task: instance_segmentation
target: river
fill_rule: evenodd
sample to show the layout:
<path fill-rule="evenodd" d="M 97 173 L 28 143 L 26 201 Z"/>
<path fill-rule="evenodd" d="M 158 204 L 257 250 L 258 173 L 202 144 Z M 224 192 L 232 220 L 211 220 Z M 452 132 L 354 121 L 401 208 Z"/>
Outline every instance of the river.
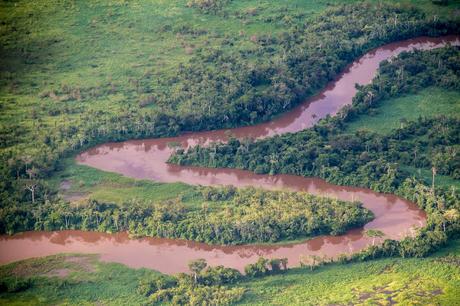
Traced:
<path fill-rule="evenodd" d="M 66 252 L 97 253 L 103 261 L 122 263 L 134 268 L 147 267 L 169 274 L 188 271 L 187 264 L 192 259 L 203 258 L 211 265 L 222 265 L 242 270 L 244 266 L 257 260 L 259 256 L 288 258 L 290 266 L 298 265 L 301 255 L 314 255 L 334 257 L 340 254 L 356 252 L 375 242 L 364 234 L 367 229 L 379 229 L 385 234 L 384 238 L 399 239 L 414 233 L 414 228 L 425 225 L 427 215 L 414 204 L 397 196 L 377 193 L 367 189 L 332 185 L 320 179 L 286 175 L 257 175 L 248 171 L 232 169 L 213 169 L 198 167 L 185 167 L 166 163 L 173 150 L 168 144 L 174 142 L 186 148 L 194 145 L 227 140 L 230 135 L 238 138 L 251 137 L 258 139 L 291 132 L 296 132 L 312 126 L 327 115 L 334 115 L 344 106 L 350 104 L 356 92 L 355 84 L 368 84 L 375 75 L 380 62 L 405 51 L 416 49 L 426 50 L 441 47 L 448 43 L 460 45 L 460 36 L 447 36 L 439 38 L 421 37 L 393 43 L 372 50 L 351 64 L 319 93 L 292 110 L 269 122 L 240 128 L 192 133 L 186 133 L 179 137 L 128 141 L 99 145 L 77 156 L 77 163 L 139 179 L 149 179 L 161 182 L 182 182 L 195 185 L 233 185 L 237 187 L 253 186 L 268 189 L 284 189 L 308 192 L 312 194 L 335 197 L 341 200 L 357 200 L 374 213 L 376 218 L 360 229 L 354 229 L 341 236 L 320 236 L 301 243 L 270 245 L 213 246 L 206 244 L 180 240 L 156 238 L 130 239 L 126 233 L 109 234 L 78 231 L 30 232 L 8 236 L 0 236 L 0 264 L 22 259 Z"/>

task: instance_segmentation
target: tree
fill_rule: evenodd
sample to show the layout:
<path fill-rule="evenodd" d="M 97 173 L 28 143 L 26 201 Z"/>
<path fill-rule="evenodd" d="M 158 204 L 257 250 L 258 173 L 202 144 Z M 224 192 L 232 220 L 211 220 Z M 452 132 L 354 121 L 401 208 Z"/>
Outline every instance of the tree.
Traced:
<path fill-rule="evenodd" d="M 458 210 L 454 208 L 448 210 L 446 210 L 443 215 L 444 219 L 451 223 L 457 222 L 460 218 L 460 215 Z M 445 222 L 443 222 L 443 230 L 445 233 L 446 227 Z"/>
<path fill-rule="evenodd" d="M 281 258 L 280 261 L 283 268 L 283 270 L 287 270 L 288 259 L 286 258 Z"/>
<path fill-rule="evenodd" d="M 267 263 L 268 265 L 269 260 L 262 257 L 259 257 L 258 261 L 256 263 L 252 264 L 248 264 L 244 269 L 247 276 L 252 277 L 256 277 L 261 276 L 266 274 L 268 270 Z"/>
<path fill-rule="evenodd" d="M 384 237 L 385 235 L 382 231 L 373 229 L 370 229 L 365 232 L 365 233 L 367 237 L 369 237 L 373 238 L 372 243 L 373 247 L 375 244 L 375 239 L 378 238 Z"/>
<path fill-rule="evenodd" d="M 32 203 L 35 203 L 35 193 L 38 187 L 38 182 L 34 180 L 24 180 L 24 185 L 25 189 L 31 192 Z"/>
<path fill-rule="evenodd" d="M 196 284 L 198 280 L 198 275 L 207 265 L 207 263 L 205 259 L 196 259 L 198 260 L 193 260 L 189 262 L 188 266 L 191 272 L 193 272 L 194 279 L 195 283 Z"/>
<path fill-rule="evenodd" d="M 35 193 L 39 185 L 39 183 L 35 178 L 38 174 L 38 169 L 34 167 L 31 168 L 26 170 L 26 171 L 29 176 L 29 178 L 23 180 L 25 189 L 30 191 L 31 193 L 32 203 L 35 203 Z"/>
<path fill-rule="evenodd" d="M 280 271 L 281 267 L 281 260 L 276 258 L 272 258 L 274 259 L 270 259 L 268 263 L 270 265 L 272 273 L 276 273 Z"/>

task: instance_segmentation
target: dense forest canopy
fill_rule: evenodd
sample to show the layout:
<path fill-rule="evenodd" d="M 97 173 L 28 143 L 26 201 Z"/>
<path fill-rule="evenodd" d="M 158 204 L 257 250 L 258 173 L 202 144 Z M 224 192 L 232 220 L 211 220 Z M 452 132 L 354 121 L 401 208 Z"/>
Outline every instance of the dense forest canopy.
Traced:
<path fill-rule="evenodd" d="M 406 53 L 382 63 L 378 74 L 370 85 L 360 86 L 351 106 L 345 108 L 336 116 L 321 120 L 315 127 L 299 132 L 256 141 L 232 139 L 226 144 L 214 144 L 210 147 L 193 147 L 186 152 L 179 150 L 169 160 L 184 165 L 198 165 L 212 167 L 228 167 L 245 169 L 261 173 L 286 173 L 307 176 L 317 176 L 338 184 L 367 187 L 382 192 L 395 193 L 415 202 L 429 214 L 428 226 L 422 230 L 415 239 L 407 238 L 400 242 L 387 242 L 380 248 L 371 248 L 368 253 L 364 252 L 361 258 L 399 254 L 403 256 L 424 256 L 445 243 L 448 235 L 455 235 L 459 228 L 460 195 L 453 185 L 448 188 L 436 185 L 436 175 L 443 174 L 457 180 L 460 161 L 457 152 L 459 148 L 460 122 L 457 114 L 447 114 L 441 117 L 420 118 L 415 121 L 401 121 L 401 127 L 387 134 L 359 130 L 353 134 L 346 133 L 347 124 L 359 119 L 360 115 L 374 112 L 390 97 L 416 91 L 427 86 L 438 86 L 442 88 L 458 90 L 460 85 L 459 65 L 460 51 L 458 47 L 448 47 L 435 50 Z M 407 169 L 427 168 L 432 171 L 432 179 L 427 182 L 420 182 L 413 178 L 414 173 Z"/>
<path fill-rule="evenodd" d="M 131 235 L 187 239 L 214 244 L 235 244 L 300 239 L 322 234 L 330 234 L 335 235 L 343 233 L 348 229 L 364 225 L 373 217 L 371 212 L 365 209 L 358 203 L 345 202 L 301 193 L 265 191 L 251 188 L 238 190 L 231 187 L 214 188 L 210 187 L 202 187 L 203 203 L 200 209 L 187 208 L 179 199 L 147 204 L 131 201 L 120 206 L 90 200 L 82 205 L 68 205 L 64 202 L 53 203 L 47 202 L 35 207 L 5 207 L 0 212 L 0 233 L 11 233 L 30 230 L 61 230 L 72 229 L 95 230 L 103 232 L 129 231 Z"/>
<path fill-rule="evenodd" d="M 369 187 L 379 191 L 392 192 L 409 174 L 401 167 L 405 165 L 417 168 L 437 168 L 437 172 L 459 180 L 460 159 L 458 155 L 460 128 L 458 116 L 450 116 L 433 119 L 420 118 L 417 122 L 401 122 L 400 128 L 387 135 L 362 131 L 351 134 L 342 132 L 349 122 L 355 120 L 362 114 L 372 113 L 390 97 L 417 91 L 428 86 L 437 86 L 447 89 L 460 90 L 460 49 L 453 47 L 447 47 L 439 50 L 405 53 L 381 64 L 378 75 L 370 85 L 360 86 L 351 106 L 344 108 L 337 117 L 324 120 L 313 128 L 297 133 L 278 136 L 256 142 L 252 141 L 233 139 L 227 144 L 216 144 L 212 147 L 193 146 L 188 152 L 179 151 L 170 160 L 184 165 L 204 165 L 210 167 L 226 167 L 246 169 L 259 173 L 286 173 L 307 176 L 316 176 L 324 178 L 333 183 Z"/>

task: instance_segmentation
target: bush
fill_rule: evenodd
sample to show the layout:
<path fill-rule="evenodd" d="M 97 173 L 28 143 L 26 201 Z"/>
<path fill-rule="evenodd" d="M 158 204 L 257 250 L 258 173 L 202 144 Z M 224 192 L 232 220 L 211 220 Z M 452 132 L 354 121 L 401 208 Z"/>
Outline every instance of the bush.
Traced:
<path fill-rule="evenodd" d="M 7 278 L 0 280 L 0 292 L 5 292 L 14 293 L 24 291 L 32 287 L 33 286 L 33 282 L 31 279 L 27 278 L 23 278 L 11 277 L 12 278 Z"/>
<path fill-rule="evenodd" d="M 242 278 L 241 274 L 238 270 L 225 267 L 221 265 L 214 267 L 209 267 L 199 275 L 200 283 L 207 285 L 216 285 L 231 284 L 236 282 Z"/>
<path fill-rule="evenodd" d="M 187 2 L 187 6 L 190 7 L 197 8 L 203 12 L 208 13 L 215 13 L 223 8 L 226 4 L 230 2 L 230 0 L 191 0 Z"/>
<path fill-rule="evenodd" d="M 140 294 L 144 296 L 149 296 L 161 290 L 167 289 L 173 287 L 177 285 L 177 281 L 175 278 L 162 275 L 160 275 L 153 278 L 145 279 L 141 279 L 138 286 L 137 291 Z"/>

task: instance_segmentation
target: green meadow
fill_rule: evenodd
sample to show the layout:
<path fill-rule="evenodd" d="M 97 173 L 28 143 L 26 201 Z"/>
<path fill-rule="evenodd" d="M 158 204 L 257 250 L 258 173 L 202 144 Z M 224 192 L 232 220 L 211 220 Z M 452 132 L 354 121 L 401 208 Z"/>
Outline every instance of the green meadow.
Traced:
<path fill-rule="evenodd" d="M 420 117 L 433 117 L 441 115 L 460 116 L 460 92 L 456 91 L 450 91 L 438 88 L 427 88 L 415 93 L 382 101 L 377 109 L 376 113 L 366 115 L 362 115 L 356 120 L 349 124 L 345 132 L 353 133 L 359 130 L 367 130 L 378 133 L 388 133 L 393 130 L 404 126 L 405 122 L 417 120 Z"/>

